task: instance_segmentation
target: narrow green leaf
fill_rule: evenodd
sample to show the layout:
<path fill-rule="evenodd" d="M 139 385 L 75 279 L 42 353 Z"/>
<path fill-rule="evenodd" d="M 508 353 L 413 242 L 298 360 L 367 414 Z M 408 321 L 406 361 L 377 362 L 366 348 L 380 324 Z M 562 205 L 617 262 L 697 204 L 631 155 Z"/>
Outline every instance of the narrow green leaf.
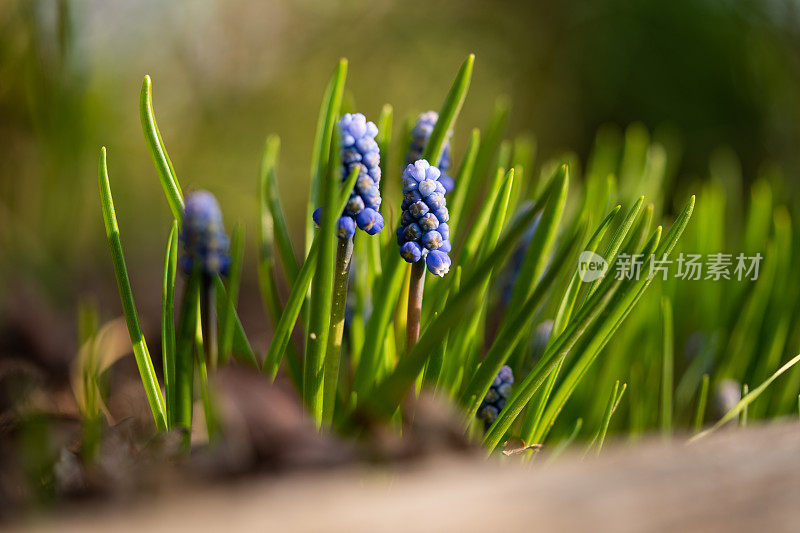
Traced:
<path fill-rule="evenodd" d="M 167 201 L 175 219 L 180 222 L 183 216 L 183 204 L 182 193 L 173 168 L 157 126 L 153 110 L 150 78 L 147 74 L 144 78 L 140 94 L 140 117 L 144 135 Z"/>
<path fill-rule="evenodd" d="M 305 256 L 309 254 L 314 235 L 314 224 L 312 218 L 312 213 L 319 204 L 319 198 L 320 184 L 328 166 L 328 159 L 335 120 L 339 113 L 347 70 L 347 60 L 342 57 L 326 88 L 318 117 L 311 163 L 310 190 L 306 211 L 306 229 Z"/>
<path fill-rule="evenodd" d="M 565 208 L 569 181 L 569 173 L 566 165 L 561 165 L 556 173 L 554 186 L 557 192 L 548 200 L 526 252 L 516 280 L 513 287 L 509 308 L 516 309 L 532 293 L 554 245 L 559 225 Z"/>
<path fill-rule="evenodd" d="M 439 113 L 439 118 L 423 151 L 423 158 L 431 162 L 434 166 L 438 166 L 450 133 L 453 128 L 464 102 L 469 87 L 475 58 L 475 54 L 470 54 L 462 64 Z"/>
<path fill-rule="evenodd" d="M 341 212 L 334 210 L 338 193 L 336 185 L 339 178 L 339 165 L 338 142 L 333 142 L 331 146 L 327 175 L 320 186 L 323 200 L 321 223 L 318 235 L 319 245 L 317 263 L 311 290 L 303 386 L 303 397 L 314 421 L 319 426 L 322 420 L 323 371 L 331 318 L 330 314 L 333 294 L 334 267 L 337 241 L 336 222 Z M 341 94 L 334 93 L 331 100 L 339 103 L 334 107 L 338 110 L 341 100 Z"/>
<path fill-rule="evenodd" d="M 705 437 L 715 431 L 734 418 L 746 407 L 759 397 L 769 386 L 774 380 L 793 366 L 800 360 L 800 353 L 785 364 L 776 371 L 760 385 L 754 389 L 741 399 L 734 408 L 729 411 L 716 423 L 711 427 L 696 435 L 689 440 L 690 443 Z"/>
<path fill-rule="evenodd" d="M 451 220 L 457 222 L 461 220 L 462 211 L 467 194 L 473 180 L 476 160 L 480 145 L 480 131 L 476 128 L 471 131 L 470 139 L 457 174 L 454 181 L 457 185 L 448 199 L 448 208 L 451 215 Z M 457 229 L 457 224 L 453 229 Z"/>
<path fill-rule="evenodd" d="M 582 266 L 578 264 L 569 285 L 559 305 L 550 336 L 551 341 L 558 337 L 564 329 L 572 314 L 579 290 L 582 283 L 581 274 Z M 545 406 L 550 397 L 554 385 L 561 368 L 560 362 L 549 376 L 542 392 L 537 398 L 536 406 L 529 406 L 523 425 L 522 435 L 524 440 L 534 434 L 540 422 Z M 584 251 L 595 252 L 621 207 L 619 204 L 602 221 L 583 249 Z"/>
<path fill-rule="evenodd" d="M 638 284 L 629 284 L 616 298 L 606 319 L 601 323 L 596 325 L 586 338 L 586 347 L 580 350 L 578 360 L 562 383 L 552 401 L 547 407 L 542 420 L 533 439 L 541 443 L 563 407 L 593 362 L 635 306 L 651 282 L 653 278 L 646 278 Z M 689 202 L 664 239 L 655 250 L 655 257 L 669 255 L 685 229 L 693 212 L 695 199 L 693 195 Z M 596 299 L 603 286 L 602 284 L 591 297 Z M 647 245 L 644 255 L 649 256 L 652 249 Z M 602 280 L 605 285 L 611 277 L 607 275 Z M 588 309 L 591 299 L 581 307 Z M 656 233 L 661 233 L 659 227 Z"/>
<path fill-rule="evenodd" d="M 610 420 L 617 408 L 626 389 L 627 384 L 623 384 L 620 389 L 620 384 L 618 379 L 615 384 L 608 402 L 600 431 L 597 437 L 597 444 L 596 455 L 599 455 L 602 449 L 609 426 Z"/>
<path fill-rule="evenodd" d="M 709 387 L 709 374 L 703 374 L 701 385 L 699 392 L 693 426 L 694 433 L 698 433 L 702 428 L 704 420 L 708 397 Z"/>
<path fill-rule="evenodd" d="M 178 324 L 176 348 L 176 362 L 175 385 L 176 390 L 175 419 L 175 426 L 190 429 L 192 422 L 195 353 L 196 347 L 199 318 L 199 307 L 201 276 L 200 272 L 194 272 L 188 277 L 184 290 Z"/>
<path fill-rule="evenodd" d="M 359 398 L 363 398 L 371 391 L 377 374 L 379 358 L 382 351 L 387 330 L 391 321 L 393 311 L 399 295 L 407 269 L 403 268 L 406 263 L 400 258 L 399 253 L 394 253 L 389 256 L 382 275 L 376 282 L 374 294 L 381 295 L 373 300 L 373 309 L 366 323 L 364 344 L 354 378 L 353 389 Z"/>
<path fill-rule="evenodd" d="M 535 287 L 531 295 L 518 307 L 509 309 L 510 314 L 504 321 L 489 351 L 465 388 L 460 401 L 467 411 L 467 417 L 471 420 L 489 389 L 495 377 L 510 356 L 514 348 L 528 331 L 526 327 L 534 318 L 536 309 L 540 305 L 555 279 L 567 261 L 575 252 L 579 242 L 576 235 L 565 243 Z"/>
<path fill-rule="evenodd" d="M 176 402 L 175 393 L 175 352 L 176 348 L 174 306 L 175 284 L 177 265 L 178 232 L 177 221 L 173 221 L 172 227 L 168 238 L 165 253 L 163 273 L 161 311 L 162 360 L 163 365 L 166 412 L 168 428 L 172 428 L 175 422 L 174 413 L 174 407 Z"/>
<path fill-rule="evenodd" d="M 106 151 L 104 146 L 100 152 L 98 174 L 99 188 L 104 224 L 112 258 L 113 265 L 127 326 L 136 362 L 154 420 L 157 429 L 162 431 L 167 429 L 166 411 L 160 388 L 140 325 L 133 297 L 121 243 L 109 181 L 106 160 Z"/>
<path fill-rule="evenodd" d="M 228 300 L 227 309 L 237 309 L 239 292 L 244 251 L 245 233 L 245 227 L 241 224 L 237 224 L 234 228 L 231 244 L 231 256 L 232 260 L 229 270 Z M 222 322 L 220 337 L 220 355 L 222 363 L 226 363 L 229 359 L 232 351 L 234 326 L 235 322 L 233 313 L 227 313 L 224 315 L 220 315 Z"/>
<path fill-rule="evenodd" d="M 299 271 L 299 267 L 290 238 L 288 228 L 279 196 L 276 172 L 280 148 L 280 137 L 271 134 L 266 141 L 261 163 L 259 195 L 261 209 L 267 209 L 267 213 L 262 213 L 262 225 L 265 216 L 271 216 L 274 239 L 285 274 L 290 286 L 295 282 Z"/>

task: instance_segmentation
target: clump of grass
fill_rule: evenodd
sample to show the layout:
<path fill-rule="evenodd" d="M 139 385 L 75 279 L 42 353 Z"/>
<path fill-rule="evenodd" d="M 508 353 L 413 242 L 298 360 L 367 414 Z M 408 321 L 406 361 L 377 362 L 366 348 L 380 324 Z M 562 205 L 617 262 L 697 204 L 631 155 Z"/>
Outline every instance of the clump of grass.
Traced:
<path fill-rule="evenodd" d="M 484 133 L 474 128 L 459 163 L 448 146 L 473 75 L 474 55 L 463 62 L 437 116 L 426 112 L 411 135 L 393 135 L 394 109 L 387 103 L 362 146 L 348 125 L 358 114 L 339 122 L 348 64 L 342 59 L 324 92 L 313 148 L 304 251 L 293 250 L 277 184 L 280 139 L 267 138 L 259 177 L 258 266 L 260 291 L 275 333 L 260 365 L 235 312 L 244 253 L 243 224 L 234 232 L 231 268 L 190 273 L 184 284 L 178 321 L 174 319 L 178 233 L 185 221 L 186 201 L 154 120 L 150 79 L 145 77 L 140 104 L 144 134 L 174 220 L 165 252 L 162 304 L 162 336 L 165 396 L 161 391 L 139 323 L 125 267 L 103 149 L 100 162 L 100 189 L 106 228 L 132 344 L 157 431 L 191 427 L 196 374 L 210 436 L 215 434 L 214 400 L 207 385 L 209 371 L 233 358 L 262 369 L 266 386 L 284 368 L 316 426 L 344 430 L 365 415 L 384 422 L 399 416 L 401 404 L 426 386 L 462 409 L 464 431 L 481 440 L 489 454 L 512 436 L 529 445 L 552 441 L 571 442 L 585 432 L 597 454 L 612 431 L 635 435 L 658 428 L 668 437 L 679 431 L 699 431 L 706 422 L 708 393 L 726 376 L 761 385 L 749 393 L 708 432 L 747 408 L 749 420 L 786 412 L 797 404 L 797 384 L 767 388 L 778 375 L 791 369 L 798 357 L 780 365 L 791 342 L 789 319 L 780 315 L 800 286 L 792 277 L 791 222 L 787 210 L 774 207 L 770 184 L 762 180 L 753 187 L 747 223 L 732 234 L 743 251 L 767 256 L 764 275 L 755 282 L 683 282 L 635 272 L 631 257 L 671 259 L 684 253 L 718 253 L 723 250 L 721 227 L 736 219 L 725 212 L 727 194 L 718 180 L 695 185 L 700 192 L 699 220 L 692 223 L 696 197 L 670 189 L 666 149 L 636 125 L 621 136 L 603 129 L 584 175 L 568 156 L 535 163 L 535 139 L 525 136 L 504 142 L 509 103 L 500 98 Z M 589 252 L 608 265 L 605 274 L 587 281 L 579 258 Z M 422 155 L 405 171 L 386 164 L 394 151 Z M 453 166 L 451 190 L 438 191 L 439 165 Z M 691 330 L 703 340 L 689 359 L 680 340 Z M 379 208 L 403 216 L 384 232 Z M 286 302 L 282 304 L 276 288 L 280 270 L 290 286 Z M 354 294 L 351 319 L 345 324 L 347 292 Z M 742 197 L 729 200 L 737 213 L 744 209 Z M 764 339 L 770 339 L 767 360 L 760 359 Z M 514 386 L 503 386 L 504 375 L 514 376 Z M 425 264 L 433 273 L 450 275 L 425 278 Z M 546 322 L 549 335 L 536 334 Z"/>

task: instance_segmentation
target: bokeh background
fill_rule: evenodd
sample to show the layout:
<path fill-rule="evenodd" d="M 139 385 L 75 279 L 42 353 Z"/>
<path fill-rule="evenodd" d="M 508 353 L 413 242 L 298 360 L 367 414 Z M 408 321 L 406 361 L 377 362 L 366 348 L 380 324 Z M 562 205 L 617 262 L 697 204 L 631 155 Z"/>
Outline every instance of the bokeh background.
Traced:
<path fill-rule="evenodd" d="M 456 155 L 471 127 L 485 125 L 497 97 L 507 96 L 512 106 L 508 135 L 530 132 L 538 139 L 539 160 L 569 151 L 585 162 L 599 126 L 609 123 L 622 130 L 637 121 L 668 147 L 670 174 L 683 182 L 708 175 L 709 161 L 722 161 L 747 183 L 765 168 L 780 169 L 792 185 L 800 169 L 800 14 L 795 0 L 674 0 L 667 2 L 630 0 L 542 1 L 346 0 L 251 1 L 3 0 L 0 9 L 0 352 L 36 353 L 54 365 L 63 365 L 74 355 L 74 310 L 80 298 L 96 300 L 106 319 L 120 312 L 103 232 L 96 186 L 96 159 L 100 145 L 108 146 L 112 186 L 137 303 L 146 323 L 156 321 L 161 257 L 170 216 L 142 137 L 138 113 L 138 94 L 144 74 L 152 75 L 154 103 L 162 135 L 183 187 L 212 189 L 221 200 L 229 226 L 241 219 L 255 237 L 256 179 L 264 137 L 279 133 L 283 142 L 279 179 L 289 221 L 300 240 L 314 127 L 324 85 L 339 57 L 350 58 L 348 103 L 373 118 L 387 101 L 401 120 L 438 107 L 460 62 L 469 51 L 478 54 L 472 86 L 454 137 Z M 256 338 L 267 339 L 266 325 L 259 312 L 244 313 L 247 328 Z M 243 291 L 242 306 L 258 310 L 256 291 Z M 250 253 L 245 282 L 254 285 L 255 266 Z"/>

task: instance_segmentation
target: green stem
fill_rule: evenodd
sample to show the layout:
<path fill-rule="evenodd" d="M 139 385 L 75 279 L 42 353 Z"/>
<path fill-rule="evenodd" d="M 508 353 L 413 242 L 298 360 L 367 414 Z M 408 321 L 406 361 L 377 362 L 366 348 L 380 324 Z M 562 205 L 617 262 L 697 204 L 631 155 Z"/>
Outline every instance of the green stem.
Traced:
<path fill-rule="evenodd" d="M 406 353 L 410 352 L 417 342 L 420 334 L 420 324 L 425 276 L 425 261 L 422 258 L 411 266 L 411 274 L 409 283 L 408 302 L 406 333 Z"/>
<path fill-rule="evenodd" d="M 331 316 L 324 367 L 323 386 L 323 409 L 322 414 L 323 424 L 328 426 L 332 423 L 337 392 L 345 316 L 345 311 L 350 267 L 353 250 L 353 238 L 338 241 L 334 278 L 334 289 L 331 310 Z"/>
<path fill-rule="evenodd" d="M 179 320 L 175 359 L 175 404 L 174 413 L 176 427 L 181 427 L 187 430 L 187 438 L 186 443 L 188 448 L 188 432 L 191 428 L 194 376 L 194 352 L 195 348 L 199 290 L 201 276 L 198 271 L 189 276 L 184 291 Z"/>
<path fill-rule="evenodd" d="M 215 309 L 215 288 L 211 281 L 210 277 L 203 275 L 200 305 L 201 323 L 206 365 L 213 371 L 217 369 L 218 355 L 218 337 L 216 316 Z"/>

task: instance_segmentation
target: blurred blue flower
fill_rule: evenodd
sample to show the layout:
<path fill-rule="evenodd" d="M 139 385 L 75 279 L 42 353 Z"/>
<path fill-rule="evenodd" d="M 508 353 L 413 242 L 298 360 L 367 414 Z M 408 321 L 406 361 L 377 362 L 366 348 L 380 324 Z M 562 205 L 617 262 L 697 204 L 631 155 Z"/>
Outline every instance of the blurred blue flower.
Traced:
<path fill-rule="evenodd" d="M 484 421 L 485 428 L 489 428 L 502 410 L 511 395 L 514 378 L 512 370 L 509 366 L 503 366 L 498 373 L 490 387 L 476 414 L 477 419 Z"/>
<path fill-rule="evenodd" d="M 421 159 L 426 145 L 433 131 L 435 125 L 438 120 L 438 113 L 434 111 L 429 111 L 420 114 L 417 118 L 416 122 L 411 131 L 411 136 L 409 148 L 406 158 L 406 164 L 412 164 L 416 161 Z M 438 179 L 442 187 L 442 194 L 452 192 L 454 185 L 454 181 L 448 173 L 451 165 L 450 152 L 450 144 L 449 140 L 453 132 L 449 132 L 447 144 L 446 142 L 437 170 L 441 171 L 441 175 Z"/>
<path fill-rule="evenodd" d="M 180 240 L 182 247 L 180 258 L 180 266 L 184 273 L 190 274 L 197 265 L 205 275 L 226 274 L 230 264 L 229 247 L 229 240 L 225 232 L 221 211 L 215 196 L 209 192 L 203 190 L 188 193 L 185 199 L 184 214 L 180 234 Z"/>

